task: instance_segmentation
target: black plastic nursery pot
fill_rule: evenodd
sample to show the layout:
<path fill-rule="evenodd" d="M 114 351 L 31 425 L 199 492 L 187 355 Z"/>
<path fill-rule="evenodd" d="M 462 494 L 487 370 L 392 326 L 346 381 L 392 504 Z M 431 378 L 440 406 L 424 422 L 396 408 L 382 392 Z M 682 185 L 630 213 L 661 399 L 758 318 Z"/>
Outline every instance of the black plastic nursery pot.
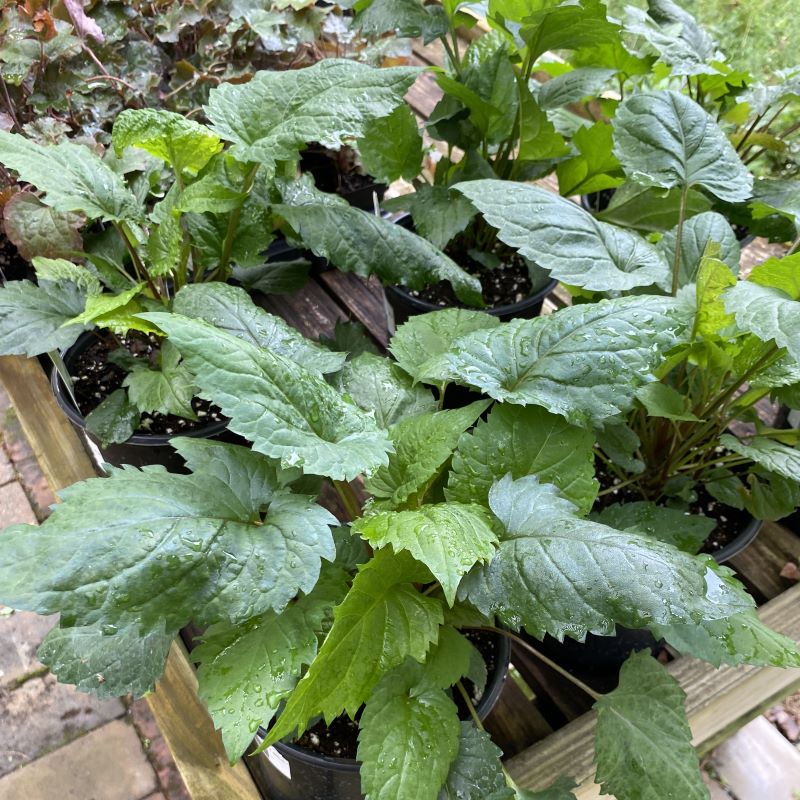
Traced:
<path fill-rule="evenodd" d="M 129 465 L 139 467 L 151 465 L 162 465 L 172 472 L 186 472 L 183 460 L 168 442 L 177 435 L 202 438 L 234 440 L 234 435 L 227 430 L 227 421 L 215 422 L 202 427 L 172 435 L 137 433 L 125 442 L 103 447 L 97 438 L 87 430 L 85 419 L 75 404 L 57 370 L 53 369 L 51 375 L 51 385 L 57 402 L 79 434 L 88 438 L 98 449 L 104 461 L 113 466 Z M 78 356 L 94 342 L 93 333 L 83 333 L 74 345 L 66 350 L 61 356 L 70 375 Z"/>
<path fill-rule="evenodd" d="M 347 174 L 340 172 L 333 158 L 324 149 L 308 148 L 301 152 L 300 168 L 302 172 L 310 174 L 319 190 L 330 193 L 336 193 L 354 207 L 368 211 L 374 211 L 376 203 L 381 203 L 389 186 L 375 180 L 372 176 L 357 171 Z"/>
<path fill-rule="evenodd" d="M 361 800 L 362 795 L 359 769 L 359 762 L 353 759 L 337 758 L 315 753 L 296 745 L 281 742 L 271 746 L 261 753 L 244 757 L 259 790 L 272 800 Z M 481 720 L 486 718 L 499 699 L 507 674 L 511 651 L 510 641 L 507 637 L 498 635 L 496 639 L 498 648 L 494 670 L 488 677 L 485 691 L 475 710 Z M 262 743 L 268 731 L 260 727 L 253 743 L 257 746 Z"/>
<path fill-rule="evenodd" d="M 721 564 L 727 561 L 742 551 L 754 541 L 763 526 L 763 521 L 751 517 L 747 524 L 735 538 L 722 548 L 716 551 L 711 554 L 716 561 Z"/>

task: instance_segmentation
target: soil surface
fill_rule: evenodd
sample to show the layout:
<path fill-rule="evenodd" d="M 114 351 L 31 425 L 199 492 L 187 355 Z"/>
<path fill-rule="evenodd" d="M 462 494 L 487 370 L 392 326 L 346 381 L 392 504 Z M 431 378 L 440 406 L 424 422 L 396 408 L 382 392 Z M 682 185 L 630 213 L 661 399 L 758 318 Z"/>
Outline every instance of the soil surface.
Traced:
<path fill-rule="evenodd" d="M 76 398 L 80 412 L 84 417 L 95 409 L 102 401 L 117 389 L 121 388 L 127 373 L 124 369 L 108 361 L 109 354 L 121 346 L 128 350 L 134 357 L 155 365 L 159 347 L 158 338 L 131 331 L 128 335 L 117 340 L 111 335 L 101 336 L 70 363 L 70 373 L 73 379 Z M 173 415 L 143 414 L 137 433 L 163 434 L 170 435 L 199 429 L 215 422 L 226 420 L 219 410 L 203 399 L 193 398 L 192 407 L 198 417 L 196 422 Z"/>
<path fill-rule="evenodd" d="M 15 245 L 4 235 L 0 232 L 0 283 L 5 284 L 3 283 L 25 279 L 33 280 L 34 276 L 34 272 L 32 266 L 24 259 L 19 254 Z"/>

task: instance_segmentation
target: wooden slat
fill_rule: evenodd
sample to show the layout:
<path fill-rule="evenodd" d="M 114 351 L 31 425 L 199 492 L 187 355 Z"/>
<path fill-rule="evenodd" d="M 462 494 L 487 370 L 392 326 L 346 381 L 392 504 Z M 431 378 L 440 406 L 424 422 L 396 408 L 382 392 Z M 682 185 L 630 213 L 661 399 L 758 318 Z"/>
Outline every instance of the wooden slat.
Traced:
<path fill-rule="evenodd" d="M 701 754 L 711 749 L 733 731 L 777 700 L 800 688 L 800 668 L 790 669 L 744 666 L 734 668 L 725 666 L 718 669 L 692 658 L 679 658 L 667 668 L 687 693 L 686 707 L 695 745 Z M 600 796 L 598 787 L 593 782 L 594 731 L 596 720 L 595 712 L 590 712 L 561 729 L 545 740 L 508 761 L 506 765 L 513 778 L 523 787 L 535 790 L 544 788 L 561 774 L 572 775 L 579 783 L 578 800 L 589 800 Z M 800 642 L 800 616 L 797 612 L 800 601 L 800 584 L 768 603 L 759 610 L 760 617 L 769 626 Z"/>
<path fill-rule="evenodd" d="M 341 304 L 345 306 L 355 319 L 362 323 L 377 342 L 384 348 L 388 345 L 389 335 L 383 287 L 375 277 L 365 280 L 351 273 L 344 273 L 337 270 L 330 270 L 323 273 L 320 277 L 321 282 L 329 289 Z"/>
<path fill-rule="evenodd" d="M 264 309 L 282 318 L 305 336 L 316 340 L 320 335 L 332 336 L 336 320 L 346 320 L 347 316 L 344 311 L 315 279 L 310 279 L 302 289 L 292 293 L 275 295 L 253 294 L 253 300 Z"/>
<path fill-rule="evenodd" d="M 193 800 L 257 800 L 261 799 L 242 761 L 233 766 L 228 763 L 222 743 L 204 706 L 197 696 L 197 684 L 194 672 L 181 645 L 174 643 L 170 651 L 164 675 L 147 699 Z M 41 367 L 34 360 L 3 356 L 0 360 L 0 380 L 8 393 L 27 438 L 52 489 L 57 491 L 79 480 L 93 477 L 96 473 L 76 433 L 57 405 Z"/>
<path fill-rule="evenodd" d="M 756 540 L 743 551 L 728 562 L 737 572 L 739 577 L 759 603 L 772 599 L 793 586 L 793 581 L 780 576 L 781 571 L 788 561 L 800 561 L 800 537 L 775 522 L 765 522 Z"/>

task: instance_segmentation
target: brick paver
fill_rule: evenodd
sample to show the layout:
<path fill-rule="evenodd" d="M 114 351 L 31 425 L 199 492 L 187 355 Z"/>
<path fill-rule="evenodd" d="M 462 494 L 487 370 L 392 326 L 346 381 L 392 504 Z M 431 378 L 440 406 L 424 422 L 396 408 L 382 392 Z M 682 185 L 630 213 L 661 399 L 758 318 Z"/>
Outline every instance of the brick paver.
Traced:
<path fill-rule="evenodd" d="M 37 518 L 21 484 L 15 481 L 0 487 L 0 530 L 15 523 L 37 523 Z"/>

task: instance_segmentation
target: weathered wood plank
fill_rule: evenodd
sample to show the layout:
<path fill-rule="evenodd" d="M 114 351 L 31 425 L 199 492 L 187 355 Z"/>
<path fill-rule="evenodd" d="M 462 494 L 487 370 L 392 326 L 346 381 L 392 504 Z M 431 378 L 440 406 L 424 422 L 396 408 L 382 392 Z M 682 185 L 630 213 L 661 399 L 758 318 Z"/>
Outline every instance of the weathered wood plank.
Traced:
<path fill-rule="evenodd" d="M 794 581 L 781 577 L 780 573 L 787 562 L 792 561 L 796 563 L 800 560 L 800 537 L 775 522 L 765 522 L 756 540 L 742 552 L 730 560 L 729 565 L 735 569 L 749 590 L 759 603 L 774 598 L 791 587 Z"/>
<path fill-rule="evenodd" d="M 380 281 L 375 277 L 365 280 L 351 273 L 344 273 L 337 270 L 328 270 L 319 277 L 321 281 L 341 304 L 350 312 L 355 319 L 362 323 L 377 342 L 384 348 L 388 345 L 389 335 L 384 292 Z"/>
<path fill-rule="evenodd" d="M 253 294 L 253 300 L 264 309 L 282 318 L 304 335 L 313 339 L 318 339 L 320 335 L 332 336 L 336 320 L 346 320 L 347 316 L 344 311 L 313 277 L 300 290 L 291 293 L 275 295 Z"/>

